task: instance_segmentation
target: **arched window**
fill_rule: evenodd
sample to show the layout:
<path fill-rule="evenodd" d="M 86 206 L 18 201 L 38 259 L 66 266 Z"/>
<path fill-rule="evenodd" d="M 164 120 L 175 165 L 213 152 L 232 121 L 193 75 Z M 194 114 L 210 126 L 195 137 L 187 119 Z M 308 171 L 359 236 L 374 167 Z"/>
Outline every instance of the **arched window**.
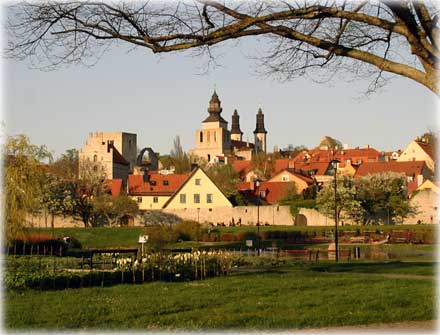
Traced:
<path fill-rule="evenodd" d="M 203 133 L 201 130 L 199 134 L 200 139 L 200 143 L 204 142 L 203 141 Z"/>
<path fill-rule="evenodd" d="M 93 162 L 97 162 L 98 158 L 97 155 L 94 155 L 93 158 Z"/>

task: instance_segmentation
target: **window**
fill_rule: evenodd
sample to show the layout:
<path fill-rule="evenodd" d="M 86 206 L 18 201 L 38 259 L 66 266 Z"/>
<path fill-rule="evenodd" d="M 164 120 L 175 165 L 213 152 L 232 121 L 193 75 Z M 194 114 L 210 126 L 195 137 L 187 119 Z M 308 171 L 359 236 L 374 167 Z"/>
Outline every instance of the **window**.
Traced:
<path fill-rule="evenodd" d="M 97 155 L 94 155 L 93 158 L 93 162 L 97 162 L 98 158 Z"/>
<path fill-rule="evenodd" d="M 137 197 L 137 203 L 142 203 L 142 197 Z"/>
<path fill-rule="evenodd" d="M 207 156 L 208 163 L 210 161 L 210 157 L 211 157 L 209 153 Z"/>
<path fill-rule="evenodd" d="M 194 203 L 200 203 L 200 194 L 194 194 Z"/>
<path fill-rule="evenodd" d="M 210 142 L 210 133 L 208 130 L 207 135 L 207 142 Z"/>
<path fill-rule="evenodd" d="M 201 185 L 201 179 L 195 179 L 195 185 Z"/>
<path fill-rule="evenodd" d="M 158 198 L 159 197 L 155 196 L 153 198 L 153 203 L 158 203 Z"/>
<path fill-rule="evenodd" d="M 163 180 L 163 184 L 164 186 L 168 186 L 169 185 L 169 181 L 167 180 Z"/>
<path fill-rule="evenodd" d="M 288 182 L 289 180 L 289 176 L 287 175 L 283 175 L 282 178 L 282 182 Z"/>
<path fill-rule="evenodd" d="M 199 134 L 199 140 L 201 144 L 203 141 L 203 133 L 202 130 Z"/>
<path fill-rule="evenodd" d="M 207 194 L 206 197 L 206 202 L 208 203 L 212 203 L 213 201 L 213 194 Z"/>
<path fill-rule="evenodd" d="M 218 141 L 217 140 L 216 131 L 214 131 L 214 142 Z"/>
<path fill-rule="evenodd" d="M 186 194 L 180 194 L 180 203 L 186 203 Z"/>

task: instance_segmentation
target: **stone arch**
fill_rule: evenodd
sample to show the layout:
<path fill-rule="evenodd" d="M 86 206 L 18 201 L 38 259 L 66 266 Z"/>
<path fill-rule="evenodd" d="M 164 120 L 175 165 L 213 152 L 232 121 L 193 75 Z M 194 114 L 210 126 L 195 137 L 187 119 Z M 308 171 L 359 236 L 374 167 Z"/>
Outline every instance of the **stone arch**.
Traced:
<path fill-rule="evenodd" d="M 146 147 L 141 150 L 137 158 L 137 165 L 140 166 L 142 165 L 143 157 L 145 152 L 147 151 L 148 153 L 148 157 L 150 161 L 151 168 L 153 169 L 157 169 L 158 165 L 158 158 L 155 152 L 150 147 Z"/>
<path fill-rule="evenodd" d="M 297 226 L 307 226 L 307 218 L 306 216 L 302 214 L 298 214 L 297 216 L 296 214 L 294 225 Z"/>

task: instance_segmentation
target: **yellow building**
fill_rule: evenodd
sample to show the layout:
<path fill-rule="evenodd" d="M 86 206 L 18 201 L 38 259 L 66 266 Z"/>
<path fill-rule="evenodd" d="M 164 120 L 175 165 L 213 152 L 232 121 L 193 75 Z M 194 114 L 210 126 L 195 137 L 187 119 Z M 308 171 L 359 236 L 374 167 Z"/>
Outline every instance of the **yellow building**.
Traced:
<path fill-rule="evenodd" d="M 188 178 L 189 174 L 174 174 L 164 175 L 157 173 L 150 172 L 145 174 L 133 175 L 129 175 L 128 182 L 128 192 L 130 197 L 137 202 L 140 210 L 162 209 L 166 203 L 176 191 L 184 182 Z"/>
<path fill-rule="evenodd" d="M 168 199 L 163 208 L 170 209 L 208 208 L 209 209 L 221 207 L 232 207 L 231 203 L 219 188 L 200 167 L 196 167 L 175 193 Z"/>
<path fill-rule="evenodd" d="M 232 204 L 217 186 L 200 167 L 196 167 L 191 173 L 185 174 L 173 174 L 163 175 L 151 171 L 143 175 L 130 175 L 128 181 L 128 192 L 130 197 L 137 202 L 140 210 L 178 209 L 203 208 L 211 209 L 221 207 L 232 207 Z"/>
<path fill-rule="evenodd" d="M 434 158 L 435 154 L 433 145 L 426 140 L 428 139 L 421 138 L 423 139 L 416 138 L 418 139 L 412 141 L 397 159 L 398 162 L 407 161 L 425 161 L 427 167 L 433 172 L 435 171 L 435 162 Z"/>
<path fill-rule="evenodd" d="M 295 183 L 297 191 L 297 193 L 302 193 L 304 189 L 306 189 L 309 185 L 313 184 L 313 179 L 309 177 L 298 174 L 293 172 L 288 170 L 290 169 L 286 169 L 282 171 L 273 176 L 268 182 L 291 182 Z"/>

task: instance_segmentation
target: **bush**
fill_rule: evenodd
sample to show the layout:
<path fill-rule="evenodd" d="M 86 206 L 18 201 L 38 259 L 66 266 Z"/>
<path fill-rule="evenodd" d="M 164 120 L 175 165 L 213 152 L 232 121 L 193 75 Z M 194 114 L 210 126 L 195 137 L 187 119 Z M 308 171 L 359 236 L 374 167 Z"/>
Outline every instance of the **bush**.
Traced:
<path fill-rule="evenodd" d="M 236 241 L 236 238 L 234 234 L 230 233 L 221 233 L 220 236 L 220 240 L 224 242 L 229 242 Z"/>
<path fill-rule="evenodd" d="M 153 250 L 161 250 L 166 244 L 171 243 L 175 243 L 178 239 L 178 235 L 175 230 L 170 226 L 166 225 L 160 225 L 153 227 L 149 228 L 148 233 L 149 238 L 148 243 Z"/>
<path fill-rule="evenodd" d="M 200 224 L 194 221 L 184 221 L 180 223 L 179 223 L 172 228 L 176 232 L 178 241 L 179 240 L 186 241 L 192 241 L 199 240 L 201 235 L 201 228 Z"/>

